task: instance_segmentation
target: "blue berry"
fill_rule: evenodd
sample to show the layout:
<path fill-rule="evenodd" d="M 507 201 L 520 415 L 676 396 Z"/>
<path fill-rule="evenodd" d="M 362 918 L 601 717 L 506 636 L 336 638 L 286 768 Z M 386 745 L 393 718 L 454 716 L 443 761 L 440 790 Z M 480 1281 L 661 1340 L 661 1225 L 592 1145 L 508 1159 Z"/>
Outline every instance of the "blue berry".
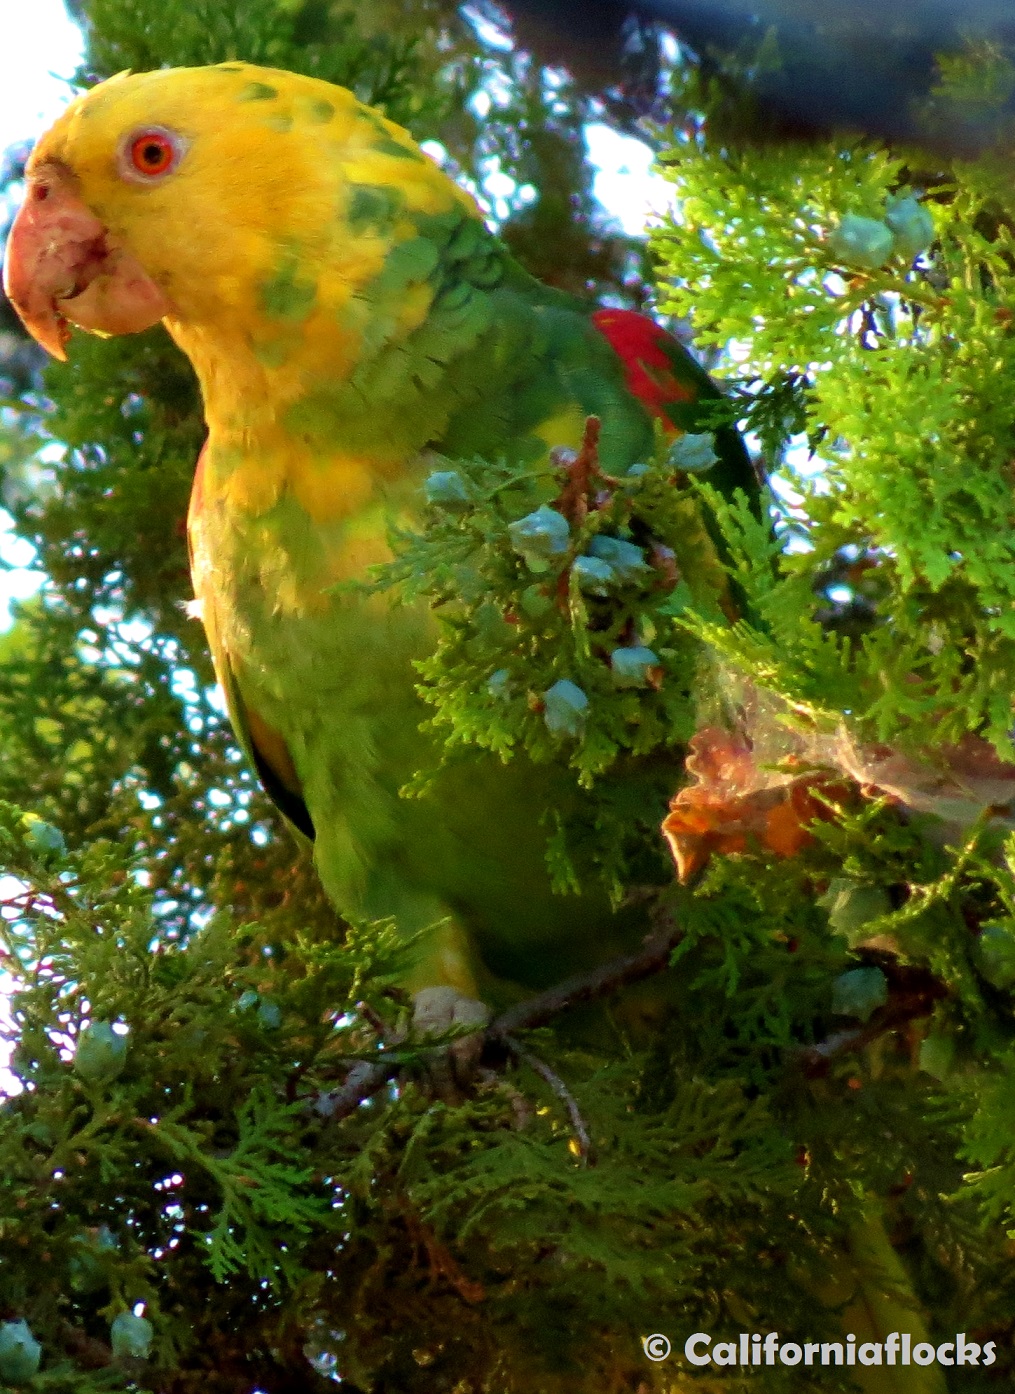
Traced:
<path fill-rule="evenodd" d="M 610 664 L 615 685 L 620 688 L 644 688 L 651 684 L 654 669 L 659 669 L 660 661 L 654 650 L 643 646 L 630 646 L 616 649 L 610 654 Z"/>
<path fill-rule="evenodd" d="M 894 234 L 896 252 L 911 261 L 932 243 L 934 235 L 934 224 L 930 212 L 913 195 L 897 195 L 888 197 L 885 222 Z"/>
<path fill-rule="evenodd" d="M 131 1312 L 121 1312 L 110 1324 L 110 1343 L 114 1356 L 146 1360 L 150 1352 L 154 1333 L 151 1323 L 144 1317 L 135 1315 Z"/>
<path fill-rule="evenodd" d="M 544 721 L 551 734 L 576 737 L 583 732 L 589 704 L 588 698 L 582 689 L 568 680 L 562 679 L 553 684 L 543 695 L 544 705 Z"/>
<path fill-rule="evenodd" d="M 424 482 L 424 496 L 428 504 L 455 511 L 468 507 L 471 502 L 464 480 L 457 471 L 437 471 L 430 474 Z"/>
<path fill-rule="evenodd" d="M 606 535 L 597 535 L 591 539 L 588 549 L 589 554 L 609 564 L 621 582 L 626 583 L 640 580 L 648 576 L 651 570 L 644 558 L 644 553 L 641 548 L 627 541 Z"/>
<path fill-rule="evenodd" d="M 669 450 L 668 461 L 670 466 L 688 473 L 702 473 L 712 468 L 718 461 L 719 457 L 714 448 L 714 433 L 686 433 L 677 439 Z"/>
<path fill-rule="evenodd" d="M 829 234 L 828 245 L 834 255 L 847 265 L 869 270 L 876 270 L 883 266 L 892 255 L 895 241 L 892 230 L 883 222 L 854 214 L 845 214 L 838 227 Z"/>
<path fill-rule="evenodd" d="M 524 517 L 510 524 L 508 530 L 513 549 L 520 554 L 530 569 L 536 573 L 548 570 L 551 560 L 566 553 L 570 543 L 570 528 L 567 520 L 562 514 L 544 504 Z"/>
<path fill-rule="evenodd" d="M 616 573 L 610 564 L 594 556 L 578 556 L 572 567 L 572 572 L 580 589 L 585 592 L 596 595 L 605 596 L 611 583 L 617 580 Z"/>
<path fill-rule="evenodd" d="M 31 1380 L 39 1368 L 42 1348 L 34 1338 L 28 1324 L 23 1320 L 0 1324 L 0 1378 L 11 1384 L 21 1384 Z"/>

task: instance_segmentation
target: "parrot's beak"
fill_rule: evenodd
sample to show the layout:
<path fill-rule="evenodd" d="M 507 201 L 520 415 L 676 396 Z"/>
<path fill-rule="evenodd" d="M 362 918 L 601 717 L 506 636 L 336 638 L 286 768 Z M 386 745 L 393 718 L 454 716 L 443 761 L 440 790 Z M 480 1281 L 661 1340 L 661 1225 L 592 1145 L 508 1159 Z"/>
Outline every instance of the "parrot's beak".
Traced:
<path fill-rule="evenodd" d="M 103 335 L 143 332 L 173 310 L 170 300 L 130 253 L 114 244 L 104 226 L 79 197 L 73 174 L 62 164 L 51 162 L 40 165 L 28 176 L 25 200 L 11 228 L 4 260 L 4 290 L 31 336 L 54 357 L 64 361 L 70 332 L 68 321 Z"/>

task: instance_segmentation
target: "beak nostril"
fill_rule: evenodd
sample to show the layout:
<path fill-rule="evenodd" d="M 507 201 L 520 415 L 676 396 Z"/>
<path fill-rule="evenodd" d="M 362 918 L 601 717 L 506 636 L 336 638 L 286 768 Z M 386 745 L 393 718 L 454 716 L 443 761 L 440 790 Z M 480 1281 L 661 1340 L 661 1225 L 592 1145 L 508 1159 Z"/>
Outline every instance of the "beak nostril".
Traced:
<path fill-rule="evenodd" d="M 38 184 L 33 186 L 32 191 L 33 198 L 37 201 L 44 201 L 49 197 L 50 191 L 50 186 L 43 184 Z"/>

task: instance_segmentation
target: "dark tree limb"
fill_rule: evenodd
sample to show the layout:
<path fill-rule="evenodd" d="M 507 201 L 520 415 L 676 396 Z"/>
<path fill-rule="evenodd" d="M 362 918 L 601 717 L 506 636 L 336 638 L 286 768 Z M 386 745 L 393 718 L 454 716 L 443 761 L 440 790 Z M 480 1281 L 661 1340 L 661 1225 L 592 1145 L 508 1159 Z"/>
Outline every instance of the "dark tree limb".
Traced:
<path fill-rule="evenodd" d="M 646 938 L 643 948 L 636 953 L 612 960 L 589 972 L 571 976 L 554 987 L 512 1006 L 499 1015 L 485 1031 L 486 1045 L 494 1047 L 518 1031 L 534 1029 L 547 1024 L 562 1012 L 612 994 L 629 985 L 655 975 L 668 965 L 670 956 L 683 933 L 669 921 L 663 928 Z M 488 1053 L 484 1048 L 484 1063 Z"/>
<path fill-rule="evenodd" d="M 518 1045 L 512 1039 L 516 1033 L 546 1025 L 562 1013 L 589 1002 L 609 996 L 634 983 L 655 975 L 667 966 L 671 953 L 682 933 L 668 918 L 662 928 L 645 939 L 643 948 L 636 953 L 612 960 L 589 972 L 575 975 L 547 990 L 509 1008 L 494 1019 L 482 1034 L 481 1063 L 489 1067 L 502 1067 L 510 1056 L 518 1053 Z M 331 1121 L 337 1121 L 352 1114 L 358 1106 L 378 1093 L 398 1072 L 404 1060 L 404 1050 L 394 1059 L 356 1062 L 341 1088 L 319 1096 L 314 1102 L 315 1111 Z M 448 1048 L 440 1045 L 435 1051 Z"/>
<path fill-rule="evenodd" d="M 889 1000 L 874 1012 L 866 1023 L 835 1032 L 823 1041 L 796 1051 L 794 1056 L 809 1077 L 819 1077 L 825 1074 L 834 1059 L 863 1050 L 877 1038 L 931 1013 L 936 1003 L 947 995 L 945 987 L 929 973 L 919 968 L 897 965 L 892 974 L 895 979 Z"/>

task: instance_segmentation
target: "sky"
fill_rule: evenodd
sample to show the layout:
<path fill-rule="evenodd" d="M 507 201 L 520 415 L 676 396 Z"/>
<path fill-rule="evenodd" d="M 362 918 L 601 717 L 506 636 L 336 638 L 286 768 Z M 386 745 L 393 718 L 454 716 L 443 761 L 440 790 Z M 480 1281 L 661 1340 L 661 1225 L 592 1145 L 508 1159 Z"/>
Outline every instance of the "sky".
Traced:
<path fill-rule="evenodd" d="M 81 32 L 71 23 L 61 0 L 2 0 L 4 41 L 0 48 L 0 151 L 14 143 L 35 139 L 53 120 L 72 95 L 68 80 L 82 57 Z M 10 625 L 9 601 L 31 595 L 38 587 L 42 576 L 29 568 L 33 553 L 30 545 L 10 536 L 11 519 L 0 509 L 0 560 L 18 569 L 0 573 L 0 633 Z"/>
<path fill-rule="evenodd" d="M 70 22 L 61 0 L 7 0 L 1 5 L 4 10 L 4 42 L 0 49 L 0 149 L 16 141 L 33 138 L 49 124 L 69 98 L 70 90 L 67 81 L 80 61 L 82 46 L 80 31 Z"/>
<path fill-rule="evenodd" d="M 28 6 L 21 0 L 0 0 L 0 7 L 4 8 L 4 43 L 0 50 L 0 150 L 17 141 L 34 139 L 51 122 L 72 95 L 68 80 L 82 59 L 82 35 L 69 18 L 62 0 L 32 0 Z M 643 230 L 647 217 L 665 205 L 665 183 L 650 173 L 652 154 L 645 144 L 598 124 L 590 126 L 586 133 L 591 159 L 598 168 L 596 193 L 627 232 L 636 234 Z"/>

